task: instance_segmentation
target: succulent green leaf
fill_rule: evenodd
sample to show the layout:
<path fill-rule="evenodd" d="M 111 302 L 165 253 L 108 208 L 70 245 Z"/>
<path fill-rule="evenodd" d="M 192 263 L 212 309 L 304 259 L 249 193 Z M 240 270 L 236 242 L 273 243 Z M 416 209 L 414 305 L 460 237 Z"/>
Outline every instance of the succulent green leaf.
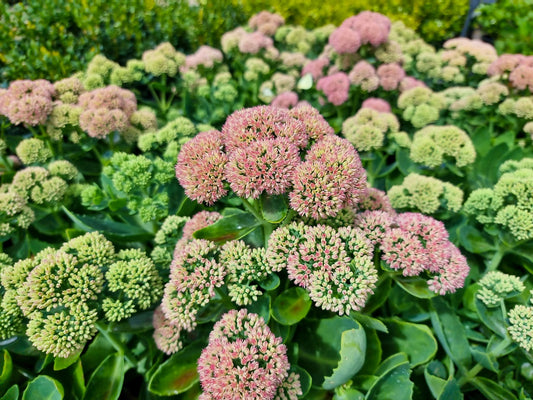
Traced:
<path fill-rule="evenodd" d="M 312 302 L 306 290 L 299 287 L 294 287 L 286 290 L 276 297 L 272 305 L 272 317 L 281 324 L 286 325 L 293 325 L 304 319 L 311 307 Z"/>
<path fill-rule="evenodd" d="M 489 400 L 517 400 L 516 396 L 511 392 L 504 388 L 502 385 L 487 378 L 481 377 L 476 377 L 469 382 L 474 386 Z"/>
<path fill-rule="evenodd" d="M 376 380 L 367 393 L 366 400 L 385 400 L 389 399 L 402 400 L 410 400 L 413 395 L 413 389 L 414 385 L 410 378 L 411 371 L 408 360 L 401 363 L 387 370 Z"/>
<path fill-rule="evenodd" d="M 428 289 L 427 281 L 419 277 L 411 277 L 395 276 L 394 279 L 403 290 L 415 297 L 423 299 L 427 299 L 435 297 L 437 294 Z"/>
<path fill-rule="evenodd" d="M 117 400 L 119 397 L 123 386 L 125 371 L 123 354 L 118 353 L 114 353 L 105 358 L 91 376 L 87 385 L 87 388 L 83 400 Z"/>
<path fill-rule="evenodd" d="M 219 243 L 221 243 L 232 240 L 237 240 L 252 232 L 256 227 L 260 225 L 259 221 L 250 213 L 243 213 L 222 218 L 215 223 L 209 226 L 196 231 L 193 235 L 194 238 L 210 240 Z"/>
<path fill-rule="evenodd" d="M 44 375 L 41 375 L 30 381 L 22 396 L 22 400 L 33 400 L 37 399 L 42 400 L 62 400 L 64 397 L 64 391 L 63 387 L 60 382 L 48 376 Z"/>
<path fill-rule="evenodd" d="M 288 209 L 288 205 L 285 196 L 279 195 L 267 195 L 263 194 L 261 197 L 261 210 L 263 218 L 267 221 L 271 223 L 275 224 L 279 223 L 283 221 L 287 215 Z"/>
<path fill-rule="evenodd" d="M 19 389 L 17 385 L 16 384 L 12 386 L 11 386 L 0 399 L 1 400 L 18 400 L 19 398 Z"/>

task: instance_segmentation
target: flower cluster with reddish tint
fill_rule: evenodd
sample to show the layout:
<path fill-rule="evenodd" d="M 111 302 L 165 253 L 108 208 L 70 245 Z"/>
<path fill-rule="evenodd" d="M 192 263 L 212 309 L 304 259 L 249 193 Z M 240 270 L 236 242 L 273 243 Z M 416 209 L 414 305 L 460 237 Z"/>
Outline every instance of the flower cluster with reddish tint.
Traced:
<path fill-rule="evenodd" d="M 210 46 L 202 45 L 196 52 L 192 54 L 187 56 L 185 60 L 185 65 L 182 67 L 184 71 L 191 69 L 195 69 L 201 66 L 209 69 L 214 67 L 215 64 L 221 62 L 223 59 L 223 55 L 221 51 Z"/>
<path fill-rule="evenodd" d="M 403 276 L 416 276 L 426 273 L 430 276 L 428 283 L 429 289 L 441 295 L 452 292 L 464 286 L 464 282 L 469 270 L 466 259 L 460 252 L 448 239 L 448 234 L 443 223 L 430 217 L 417 213 L 402 213 L 395 217 L 390 228 L 386 230 L 384 238 L 380 243 L 382 258 L 391 269 L 401 271 Z"/>
<path fill-rule="evenodd" d="M 6 116 L 14 125 L 23 124 L 34 126 L 45 123 L 48 116 L 52 111 L 53 107 L 53 98 L 55 91 L 53 84 L 43 79 L 33 81 L 29 80 L 20 80 L 11 82 L 7 90 L 0 92 L 0 115 Z"/>
<path fill-rule="evenodd" d="M 189 197 L 203 203 L 212 204 L 228 193 L 228 187 L 240 197 L 256 199 L 262 194 L 275 195 L 289 194 L 291 206 L 301 215 L 316 218 L 336 215 L 343 207 L 357 204 L 360 192 L 366 189 L 366 176 L 357 152 L 349 142 L 334 135 L 331 128 L 317 110 L 307 105 L 302 105 L 289 110 L 268 106 L 261 106 L 237 111 L 228 117 L 221 132 L 213 131 L 201 133 L 182 147 L 176 167 L 176 175 Z"/>
<path fill-rule="evenodd" d="M 379 13 L 368 11 L 364 11 L 356 15 L 348 18 L 341 24 L 340 28 L 347 28 L 356 32 L 357 32 L 361 44 L 370 44 L 375 47 L 386 42 L 388 38 L 391 26 L 391 21 L 385 16 Z"/>
<path fill-rule="evenodd" d="M 373 246 L 359 230 L 349 227 L 344 227 L 337 230 L 329 226 L 319 225 L 312 227 L 299 223 L 293 223 L 289 226 L 276 229 L 269 239 L 266 257 L 274 268 L 285 267 L 291 280 L 296 284 L 308 290 L 310 297 L 317 307 L 343 315 L 363 308 L 368 298 L 373 292 L 377 278 L 377 273 L 372 261 L 372 254 Z"/>
<path fill-rule="evenodd" d="M 528 89 L 533 94 L 533 56 L 526 56 L 519 54 L 503 54 L 491 64 L 488 70 L 488 74 L 492 76 L 497 75 L 504 77 L 508 76 L 508 79 L 512 86 L 520 90 L 524 90 Z"/>
<path fill-rule="evenodd" d="M 274 35 L 276 31 L 280 26 L 284 24 L 285 20 L 281 15 L 273 13 L 266 11 L 261 11 L 251 17 L 248 23 L 249 27 L 258 31 L 266 35 L 270 36 Z"/>
<path fill-rule="evenodd" d="M 93 90 L 80 95 L 78 104 L 83 110 L 79 118 L 80 127 L 92 137 L 99 138 L 105 137 L 110 133 L 114 131 L 123 132 L 130 126 L 130 118 L 137 109 L 137 103 L 135 95 L 133 92 L 112 85 L 107 87 Z"/>
<path fill-rule="evenodd" d="M 337 106 L 342 104 L 348 100 L 349 96 L 350 81 L 347 74 L 343 72 L 336 72 L 331 75 L 320 78 L 317 83 L 316 88 L 324 92 L 327 97 L 328 101 Z"/>
<path fill-rule="evenodd" d="M 198 360 L 198 373 L 203 392 L 200 398 L 206 400 L 238 399 L 261 400 L 273 400 L 278 393 L 278 389 L 288 377 L 289 362 L 286 353 L 286 346 L 282 344 L 282 339 L 275 336 L 262 318 L 256 314 L 248 313 L 246 309 L 228 311 L 214 326 L 209 336 L 209 342 Z"/>

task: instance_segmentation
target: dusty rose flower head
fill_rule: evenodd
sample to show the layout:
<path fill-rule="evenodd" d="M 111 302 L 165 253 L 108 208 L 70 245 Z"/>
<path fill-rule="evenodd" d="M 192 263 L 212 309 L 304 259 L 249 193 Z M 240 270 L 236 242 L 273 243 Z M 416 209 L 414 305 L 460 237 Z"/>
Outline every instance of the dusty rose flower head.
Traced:
<path fill-rule="evenodd" d="M 255 29 L 266 35 L 270 36 L 274 35 L 276 31 L 279 26 L 283 25 L 285 21 L 281 15 L 269 12 L 265 10 L 252 16 L 247 24 L 251 27 L 249 28 Z"/>
<path fill-rule="evenodd" d="M 489 76 L 500 75 L 512 72 L 517 66 L 521 64 L 525 57 L 521 54 L 503 54 L 490 64 L 487 72 Z"/>
<path fill-rule="evenodd" d="M 356 53 L 359 48 L 361 44 L 361 40 L 358 32 L 347 27 L 342 25 L 334 31 L 332 33 L 329 37 L 328 43 L 334 48 L 336 52 L 340 54 L 349 53 Z"/>
<path fill-rule="evenodd" d="M 222 134 L 226 150 L 229 154 L 238 148 L 243 147 L 254 141 L 279 137 L 285 137 L 289 139 L 298 147 L 305 147 L 308 142 L 308 136 L 305 130 L 304 124 L 296 119 L 291 117 L 288 111 L 280 108 L 269 106 L 258 106 L 236 111 L 229 116 L 222 128 Z"/>
<path fill-rule="evenodd" d="M 213 48 L 209 46 L 203 45 L 194 53 L 186 57 L 185 61 L 184 70 L 193 69 L 202 66 L 209 69 L 214 67 L 215 64 L 221 62 L 223 59 L 223 55 L 221 51 L 217 49 Z"/>
<path fill-rule="evenodd" d="M 313 107 L 309 104 L 303 104 L 300 102 L 298 106 L 289 111 L 290 116 L 304 123 L 306 133 L 311 140 L 319 140 L 328 135 L 334 134 L 334 130 L 316 108 Z"/>
<path fill-rule="evenodd" d="M 354 84 L 361 87 L 362 90 L 369 92 L 376 90 L 379 86 L 379 77 L 377 76 L 375 68 L 371 64 L 364 60 L 357 62 L 352 69 L 349 74 L 349 80 Z"/>
<path fill-rule="evenodd" d="M 388 213 L 395 213 L 395 212 L 387 195 L 385 192 L 378 189 L 369 187 L 361 194 L 360 200 L 356 207 L 357 211 L 373 211 L 377 210 L 384 211 Z"/>
<path fill-rule="evenodd" d="M 271 195 L 278 195 L 284 193 L 291 185 L 290 177 L 300 161 L 298 149 L 288 138 L 279 138 L 254 141 L 247 146 L 237 149 L 230 154 L 229 159 L 225 172 L 226 179 L 229 183 L 231 188 L 238 196 L 248 198 L 257 198 L 264 192 Z"/>
<path fill-rule="evenodd" d="M 153 335 L 154 341 L 158 349 L 168 355 L 178 352 L 182 347 L 182 342 L 180 338 L 182 330 L 178 327 L 171 325 L 169 320 L 165 316 L 162 310 L 161 305 L 155 309 L 153 316 L 153 323 L 154 331 Z"/>
<path fill-rule="evenodd" d="M 369 210 L 355 215 L 353 227 L 358 230 L 375 246 L 380 245 L 384 238 L 387 232 L 391 227 L 394 221 L 394 214 L 381 210 Z"/>
<path fill-rule="evenodd" d="M 383 89 L 387 91 L 394 90 L 398 88 L 400 83 L 405 77 L 405 72 L 399 64 L 393 63 L 391 64 L 383 64 L 379 66 L 377 70 L 377 74 L 380 80 L 380 84 Z"/>
<path fill-rule="evenodd" d="M 272 100 L 271 105 L 275 107 L 284 108 L 288 109 L 291 108 L 295 107 L 298 103 L 298 96 L 295 92 L 289 91 L 279 94 Z"/>
<path fill-rule="evenodd" d="M 311 74 L 314 80 L 318 80 L 320 78 L 324 76 L 324 69 L 328 66 L 330 62 L 328 58 L 324 57 L 319 57 L 319 58 L 307 62 L 303 68 L 301 74 L 303 76 L 307 74 Z"/>
<path fill-rule="evenodd" d="M 180 329 L 191 331 L 196 327 L 196 317 L 199 310 L 206 305 L 215 294 L 215 289 L 223 284 L 226 271 L 217 260 L 219 249 L 215 243 L 205 240 L 194 239 L 175 252 L 173 260 L 170 266 L 170 279 L 165 287 L 162 302 L 162 309 L 170 324 Z"/>
<path fill-rule="evenodd" d="M 533 93 L 533 66 L 527 65 L 520 65 L 511 72 L 509 76 L 509 80 L 514 87 L 521 90 L 529 89 L 529 91 Z"/>
<path fill-rule="evenodd" d="M 184 145 L 179 153 L 176 168 L 176 176 L 180 183 L 184 188 L 187 196 L 194 200 L 208 204 L 213 204 L 220 198 L 227 194 L 227 190 L 224 185 L 224 170 L 228 159 L 226 154 L 222 151 L 223 147 L 221 132 L 216 131 L 207 131 L 199 134 Z"/>
<path fill-rule="evenodd" d="M 293 175 L 293 190 L 289 195 L 291 207 L 302 216 L 317 219 L 336 216 L 343 207 L 357 204 L 362 191 L 366 189 L 366 176 L 357 152 L 349 142 L 334 135 L 324 137 L 313 145 L 307 154 L 305 161 L 296 168 Z"/>
<path fill-rule="evenodd" d="M 448 234 L 443 223 L 432 218 L 418 213 L 403 213 L 396 216 L 393 227 L 387 231 L 381 243 L 382 258 L 390 268 L 402 271 L 403 276 L 415 276 L 423 273 L 429 275 L 428 285 L 430 289 L 439 294 L 453 292 L 457 289 L 463 287 L 465 278 L 468 274 L 469 270 L 466 260 L 459 251 L 448 239 Z"/>
<path fill-rule="evenodd" d="M 324 77 L 319 79 L 317 83 L 317 89 L 323 91 L 327 97 L 328 101 L 337 106 L 342 104 L 348 100 L 349 94 L 350 81 L 348 77 L 344 72 L 338 72 L 326 77 Z"/>
<path fill-rule="evenodd" d="M 380 112 L 385 112 L 389 113 L 391 112 L 391 108 L 389 103 L 383 99 L 370 97 L 372 98 L 368 98 L 362 103 L 361 108 L 370 108 Z"/>
<path fill-rule="evenodd" d="M 55 93 L 54 87 L 50 82 L 40 79 L 35 81 L 27 80 L 20 80 L 11 82 L 7 90 L 0 94 L 0 114 L 5 115 L 13 124 L 17 125 L 22 123 L 33 126 L 45 123 L 48 116 L 52 111 L 53 107 L 52 97 Z"/>
<path fill-rule="evenodd" d="M 252 54 L 257 54 L 260 50 L 269 48 L 273 47 L 273 40 L 269 37 L 258 31 L 255 32 L 243 34 L 240 39 L 238 45 L 239 50 L 243 53 Z"/>
<path fill-rule="evenodd" d="M 110 132 L 117 131 L 124 131 L 128 126 L 128 120 L 126 116 L 122 111 L 117 109 L 111 110 L 104 108 L 97 108 L 95 109 L 88 109 L 81 113 L 79 120 L 80 127 L 88 133 L 90 137 L 101 138 L 106 137 Z"/>
<path fill-rule="evenodd" d="M 214 326 L 209 336 L 209 342 L 198 360 L 198 372 L 201 385 L 204 392 L 204 399 L 228 399 L 273 400 L 277 393 L 278 388 L 288 377 L 289 364 L 286 353 L 286 347 L 282 343 L 282 339 L 275 336 L 262 318 L 256 314 L 248 313 L 246 309 L 228 311 Z"/>
<path fill-rule="evenodd" d="M 356 31 L 359 35 L 362 44 L 366 44 L 368 43 L 375 47 L 387 41 L 391 26 L 389 18 L 379 13 L 368 11 L 364 11 L 354 16 L 350 17 L 341 24 L 341 27 L 346 27 Z"/>
<path fill-rule="evenodd" d="M 407 76 L 401 80 L 399 87 L 400 92 L 404 93 L 403 92 L 416 87 L 427 87 L 427 86 L 424 82 L 412 77 L 408 76 Z"/>

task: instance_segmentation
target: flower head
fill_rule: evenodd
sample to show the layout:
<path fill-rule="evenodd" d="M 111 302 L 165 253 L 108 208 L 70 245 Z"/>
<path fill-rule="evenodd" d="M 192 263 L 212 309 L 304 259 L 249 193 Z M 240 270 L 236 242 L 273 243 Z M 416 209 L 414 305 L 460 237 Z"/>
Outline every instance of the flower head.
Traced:
<path fill-rule="evenodd" d="M 386 211 L 378 210 L 369 210 L 356 214 L 352 226 L 362 233 L 364 237 L 370 241 L 375 246 L 381 244 L 386 234 L 394 222 L 394 214 Z"/>
<path fill-rule="evenodd" d="M 161 43 L 161 44 L 154 49 L 145 51 L 142 56 L 142 60 L 144 64 L 145 71 L 155 76 L 166 75 L 171 76 L 171 77 L 177 74 L 179 67 L 185 63 L 185 56 L 181 53 L 176 51 L 174 47 L 169 42 Z"/>
<path fill-rule="evenodd" d="M 350 85 L 350 81 L 348 77 L 349 76 L 342 72 L 338 72 L 333 74 L 319 79 L 316 86 L 318 90 L 322 90 L 327 97 L 329 102 L 337 106 L 342 104 L 348 100 L 348 93 Z"/>
<path fill-rule="evenodd" d="M 510 325 L 508 328 L 509 333 L 514 341 L 518 343 L 520 347 L 527 351 L 531 351 L 533 348 L 533 306 L 516 305 L 508 314 Z"/>
<path fill-rule="evenodd" d="M 368 98 L 362 103 L 361 108 L 370 108 L 379 112 L 391 113 L 391 108 L 389 103 L 385 100 L 379 98 L 375 98 L 372 97 Z"/>
<path fill-rule="evenodd" d="M 498 271 L 489 271 L 479 282 L 480 287 L 475 296 L 482 301 L 488 307 L 497 307 L 505 299 L 518 294 L 524 290 L 525 286 L 519 278 L 519 277 L 511 275 Z"/>
<path fill-rule="evenodd" d="M 329 37 L 329 44 L 334 48 L 336 52 L 340 54 L 349 53 L 356 53 L 359 48 L 361 44 L 361 40 L 358 32 L 349 28 L 348 26 L 341 26 L 334 31 L 332 33 Z"/>
<path fill-rule="evenodd" d="M 362 90 L 366 92 L 371 92 L 377 89 L 380 81 L 375 69 L 371 64 L 364 60 L 362 60 L 356 63 L 349 74 L 349 80 L 354 84 L 361 87 Z"/>
<path fill-rule="evenodd" d="M 360 36 L 361 44 L 366 44 L 368 43 L 375 47 L 387 41 L 391 25 L 391 21 L 384 15 L 369 11 L 364 11 L 354 16 L 350 17 L 342 22 L 341 27 L 347 27 L 357 32 Z"/>
<path fill-rule="evenodd" d="M 16 153 L 24 165 L 37 163 L 41 164 L 45 163 L 48 159 L 52 157 L 52 153 L 50 149 L 45 145 L 44 141 L 36 138 L 23 139 L 17 146 L 16 149 Z"/>
<path fill-rule="evenodd" d="M 13 124 L 17 125 L 22 123 L 33 126 L 41 124 L 44 124 L 53 107 L 52 98 L 55 92 L 54 86 L 50 82 L 40 79 L 35 81 L 27 80 L 20 80 L 11 82 L 7 91 L 0 94 L 0 115 L 5 115 Z"/>
<path fill-rule="evenodd" d="M 181 330 L 180 328 L 170 324 L 170 322 L 166 317 L 160 305 L 155 310 L 153 316 L 153 325 L 154 329 L 153 338 L 158 349 L 168 355 L 178 352 L 182 348 L 183 344 L 181 338 Z"/>
<path fill-rule="evenodd" d="M 300 75 L 304 76 L 310 73 L 314 80 L 318 80 L 320 78 L 324 76 L 324 69 L 329 66 L 330 62 L 329 58 L 323 57 L 316 58 L 318 59 L 308 61 L 304 66 Z"/>
<path fill-rule="evenodd" d="M 275 398 L 278 388 L 288 377 L 289 364 L 286 353 L 286 347 L 282 343 L 281 338 L 275 337 L 263 319 L 256 314 L 248 313 L 245 309 L 228 311 L 214 326 L 209 336 L 208 346 L 203 350 L 198 362 L 198 371 L 203 391 L 212 399 L 225 399 L 242 397 L 252 400 L 266 399 L 270 400 Z"/>
<path fill-rule="evenodd" d="M 270 36 L 274 35 L 279 26 L 283 25 L 285 21 L 281 15 L 269 12 L 265 10 L 253 15 L 248 22 L 249 28 L 255 29 L 261 32 L 266 35 Z"/>
<path fill-rule="evenodd" d="M 319 140 L 325 137 L 325 136 L 334 134 L 334 130 L 316 108 L 309 105 L 300 105 L 288 111 L 290 116 L 302 122 L 304 125 L 306 133 L 311 140 Z"/>
<path fill-rule="evenodd" d="M 387 91 L 398 89 L 400 83 L 405 77 L 405 72 L 399 64 L 393 63 L 391 64 L 383 64 L 378 67 L 377 71 L 377 75 L 379 78 L 381 87 Z"/>
<path fill-rule="evenodd" d="M 295 92 L 289 91 L 288 92 L 284 92 L 279 94 L 274 98 L 272 100 L 271 105 L 275 107 L 283 108 L 287 109 L 295 107 L 298 103 L 298 96 Z"/>
<path fill-rule="evenodd" d="M 223 55 L 221 51 L 212 47 L 203 45 L 204 46 L 200 46 L 196 52 L 186 57 L 184 66 L 182 67 L 185 69 L 194 69 L 200 66 L 209 69 L 213 68 L 216 63 L 220 63 L 223 59 Z"/>

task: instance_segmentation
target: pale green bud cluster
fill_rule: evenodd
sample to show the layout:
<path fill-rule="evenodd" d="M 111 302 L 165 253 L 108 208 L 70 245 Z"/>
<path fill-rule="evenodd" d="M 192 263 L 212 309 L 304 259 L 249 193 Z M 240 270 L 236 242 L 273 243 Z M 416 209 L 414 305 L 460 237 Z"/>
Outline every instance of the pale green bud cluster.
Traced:
<path fill-rule="evenodd" d="M 525 289 L 525 286 L 519 278 L 519 277 L 511 275 L 498 271 L 491 271 L 484 276 L 479 282 L 480 287 L 475 296 L 482 301 L 487 307 L 496 307 L 500 305 L 501 301 L 519 294 L 521 292 Z"/>
<path fill-rule="evenodd" d="M 409 121 L 416 128 L 421 128 L 438 120 L 440 115 L 440 111 L 444 106 L 444 102 L 441 96 L 433 92 L 431 89 L 423 87 L 416 87 L 402 93 L 398 99 L 398 107 L 403 110 L 402 116 L 404 120 Z"/>

